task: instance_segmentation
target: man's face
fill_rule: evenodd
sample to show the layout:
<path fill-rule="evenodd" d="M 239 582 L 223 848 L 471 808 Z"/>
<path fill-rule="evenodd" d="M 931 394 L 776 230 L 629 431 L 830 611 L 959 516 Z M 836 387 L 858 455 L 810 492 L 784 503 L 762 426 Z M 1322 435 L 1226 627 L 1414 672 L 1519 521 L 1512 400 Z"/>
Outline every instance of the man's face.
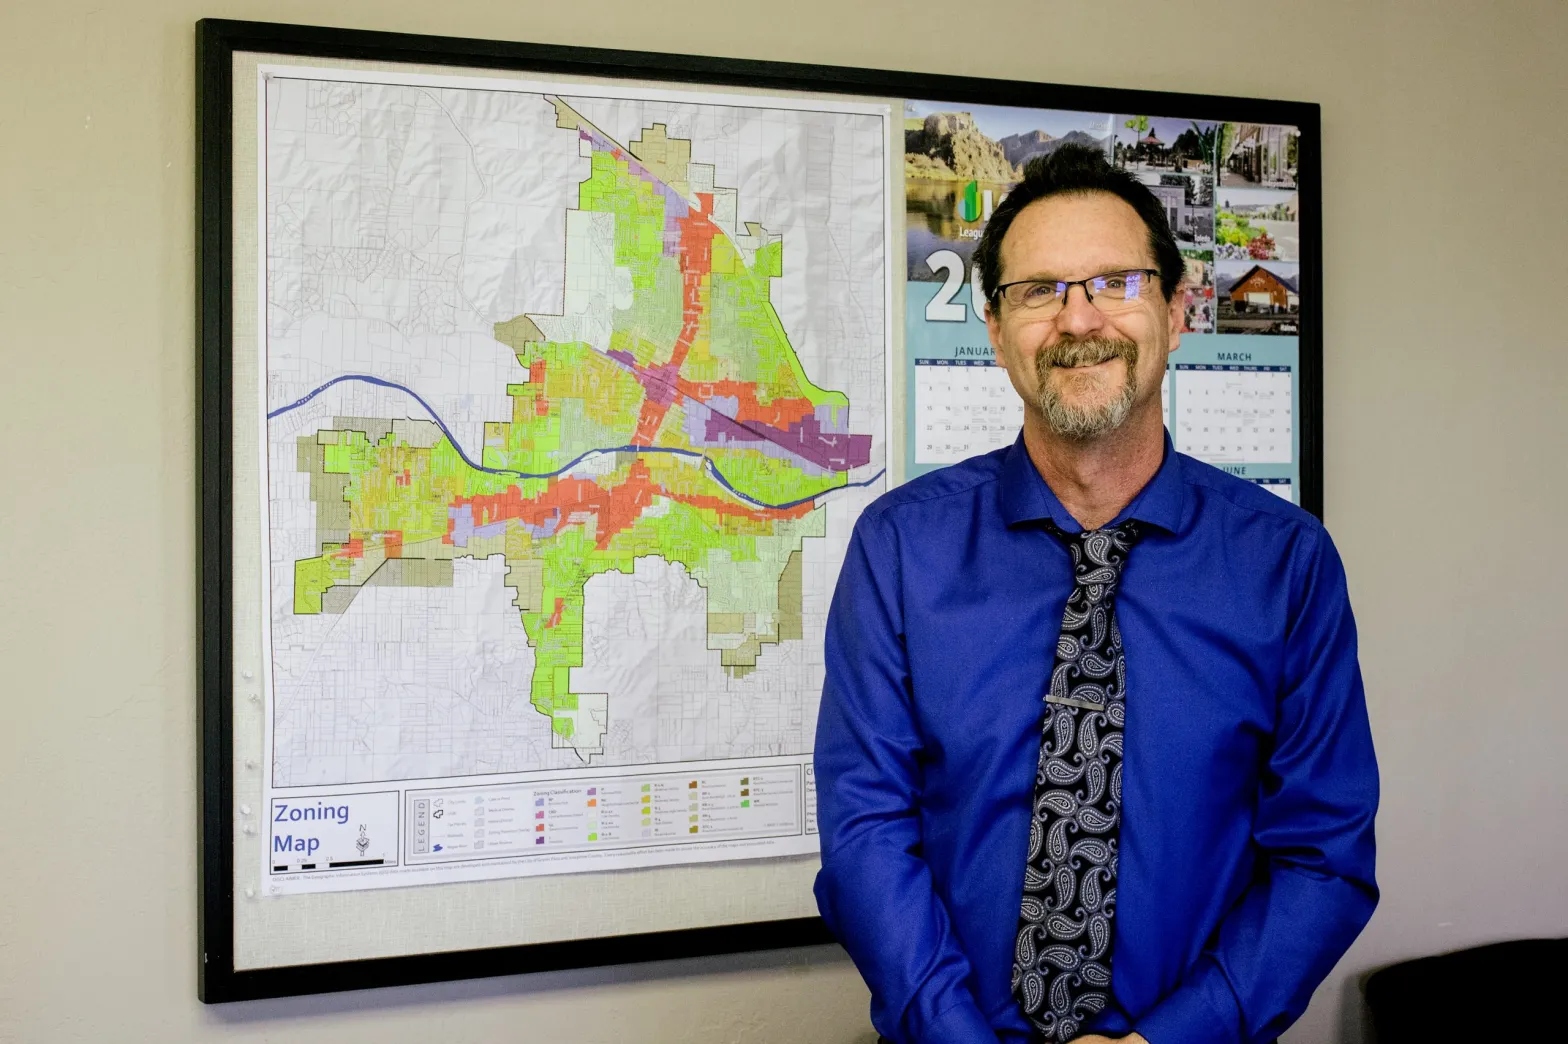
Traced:
<path fill-rule="evenodd" d="M 1105 311 L 1090 302 L 1082 287 L 1071 287 L 1062 308 L 1045 317 L 1003 300 L 987 311 L 990 342 L 1027 407 L 1028 423 L 1043 424 L 1059 437 L 1089 442 L 1121 427 L 1130 418 L 1159 407 L 1161 381 L 1169 352 L 1176 349 L 1184 316 L 1180 291 L 1167 303 L 1157 278 L 1149 277 L 1137 298 L 1112 304 L 1104 298 Z M 1109 193 L 1060 194 L 1035 201 L 1019 212 L 1005 235 L 1000 252 L 1002 284 L 1031 279 L 1073 281 L 1120 271 L 1156 268 L 1145 224 L 1129 204 Z"/>

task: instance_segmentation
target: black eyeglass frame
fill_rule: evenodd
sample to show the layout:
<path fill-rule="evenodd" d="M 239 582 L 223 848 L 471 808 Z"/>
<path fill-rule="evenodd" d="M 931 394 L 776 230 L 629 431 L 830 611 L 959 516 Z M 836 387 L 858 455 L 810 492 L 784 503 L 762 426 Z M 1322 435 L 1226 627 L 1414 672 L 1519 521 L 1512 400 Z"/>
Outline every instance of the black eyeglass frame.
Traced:
<path fill-rule="evenodd" d="M 1074 281 L 1032 279 L 1018 280 L 996 286 L 991 303 L 998 304 L 1004 297 L 1005 293 L 1010 287 L 1028 284 L 1055 284 L 1062 303 L 1061 307 L 1065 308 L 1068 295 L 1072 286 L 1079 286 L 1083 288 L 1087 300 L 1092 304 L 1096 298 L 1090 289 L 1089 283 L 1119 275 L 1130 275 L 1136 273 L 1159 279 L 1160 275 L 1159 269 L 1135 268 L 1133 269 L 1119 269 Z M 1024 305 L 1012 304 L 1013 308 L 1028 310 Z"/>

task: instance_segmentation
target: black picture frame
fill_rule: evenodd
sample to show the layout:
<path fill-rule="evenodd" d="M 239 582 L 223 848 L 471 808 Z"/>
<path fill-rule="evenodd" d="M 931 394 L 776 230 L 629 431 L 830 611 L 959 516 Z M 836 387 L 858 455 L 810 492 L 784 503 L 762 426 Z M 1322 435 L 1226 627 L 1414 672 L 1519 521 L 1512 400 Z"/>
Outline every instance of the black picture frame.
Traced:
<path fill-rule="evenodd" d="M 1310 513 L 1323 515 L 1320 113 L 1313 103 L 1053 84 L 906 72 L 214 19 L 196 23 L 196 180 L 199 612 L 199 998 L 207 1004 L 275 997 L 818 944 L 833 940 L 820 918 L 809 917 L 634 935 L 263 969 L 236 969 L 234 962 L 234 863 L 232 527 L 233 140 L 232 60 L 236 52 L 443 65 L 794 91 L 1103 112 L 1138 112 L 1201 119 L 1293 125 L 1300 130 L 1298 165 L 1301 325 L 1299 344 L 1300 501 Z"/>

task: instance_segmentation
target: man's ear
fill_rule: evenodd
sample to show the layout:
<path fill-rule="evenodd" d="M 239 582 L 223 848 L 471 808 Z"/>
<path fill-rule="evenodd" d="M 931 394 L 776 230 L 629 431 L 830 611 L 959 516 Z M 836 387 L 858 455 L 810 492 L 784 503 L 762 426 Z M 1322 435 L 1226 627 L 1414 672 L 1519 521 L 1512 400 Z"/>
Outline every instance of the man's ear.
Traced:
<path fill-rule="evenodd" d="M 994 358 L 999 364 L 1002 359 L 1002 347 L 1000 321 L 996 314 L 998 310 L 996 303 L 986 302 L 984 308 L 984 317 Z"/>
<path fill-rule="evenodd" d="M 1180 340 L 1185 323 L 1185 315 L 1187 299 L 1187 289 L 1185 280 L 1176 287 L 1168 306 L 1168 352 L 1174 352 L 1179 348 Z"/>

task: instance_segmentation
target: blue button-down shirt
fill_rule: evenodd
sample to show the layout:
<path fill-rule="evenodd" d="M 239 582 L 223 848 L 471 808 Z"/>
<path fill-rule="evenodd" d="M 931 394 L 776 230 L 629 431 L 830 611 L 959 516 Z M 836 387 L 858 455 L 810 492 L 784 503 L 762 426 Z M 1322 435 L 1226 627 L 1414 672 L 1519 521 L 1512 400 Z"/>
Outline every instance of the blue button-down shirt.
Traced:
<path fill-rule="evenodd" d="M 1220 1044 L 1274 1040 L 1304 1009 L 1312 992 L 1368 920 L 1375 904 L 1373 823 L 1378 784 L 1345 579 L 1336 550 L 1318 520 L 1265 490 L 1173 451 L 1168 440 L 1161 469 L 1120 516 L 1148 523 L 1125 568 L 1115 603 L 1128 661 L 1123 797 L 1112 966 L 1114 1002 L 1087 1029 L 1117 1036 L 1137 1029 L 1153 1044 Z M 815 759 L 823 867 L 815 883 L 819 907 L 871 988 L 874 1026 L 897 1044 L 992 1044 L 1030 1039 L 1009 984 L 1047 679 L 1073 575 L 1067 551 L 1041 524 L 1048 518 L 1069 533 L 1082 530 L 1041 478 L 1020 442 L 920 478 L 881 496 L 858 521 L 831 608 Z"/>

